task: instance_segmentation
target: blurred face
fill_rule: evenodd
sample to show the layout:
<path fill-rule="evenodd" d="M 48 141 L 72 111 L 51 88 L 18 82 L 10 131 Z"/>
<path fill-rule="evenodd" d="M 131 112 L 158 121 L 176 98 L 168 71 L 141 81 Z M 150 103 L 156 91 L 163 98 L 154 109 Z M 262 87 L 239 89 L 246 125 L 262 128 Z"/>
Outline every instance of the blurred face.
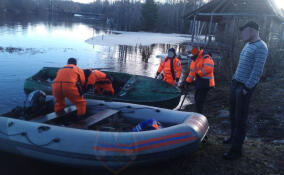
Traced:
<path fill-rule="evenodd" d="M 190 46 L 188 46 L 186 50 L 187 54 L 191 54 L 192 47 Z"/>
<path fill-rule="evenodd" d="M 168 52 L 168 57 L 171 58 L 173 58 L 174 57 L 174 53 L 171 51 Z"/>
<path fill-rule="evenodd" d="M 247 27 L 241 31 L 241 39 L 246 42 L 250 41 L 252 37 L 252 30 L 251 32 L 252 29 L 248 27 Z"/>

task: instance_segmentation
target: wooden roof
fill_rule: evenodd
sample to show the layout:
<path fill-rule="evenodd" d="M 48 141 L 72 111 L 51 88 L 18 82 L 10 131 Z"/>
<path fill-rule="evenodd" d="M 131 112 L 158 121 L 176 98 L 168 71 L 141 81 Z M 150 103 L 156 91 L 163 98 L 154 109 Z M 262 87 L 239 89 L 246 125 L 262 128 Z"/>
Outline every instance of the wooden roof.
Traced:
<path fill-rule="evenodd" d="M 222 19 L 223 17 L 228 16 L 234 16 L 247 17 L 251 16 L 258 17 L 262 16 L 265 17 L 265 16 L 270 17 L 274 17 L 280 21 L 283 22 L 284 20 L 283 11 L 280 10 L 275 4 L 273 0 L 212 0 L 212 1 L 197 9 L 191 12 L 184 16 L 185 19 L 189 19 L 190 20 L 194 19 L 194 16 L 196 16 L 196 20 L 206 21 L 210 21 L 211 16 L 214 16 L 214 20 L 215 22 Z"/>

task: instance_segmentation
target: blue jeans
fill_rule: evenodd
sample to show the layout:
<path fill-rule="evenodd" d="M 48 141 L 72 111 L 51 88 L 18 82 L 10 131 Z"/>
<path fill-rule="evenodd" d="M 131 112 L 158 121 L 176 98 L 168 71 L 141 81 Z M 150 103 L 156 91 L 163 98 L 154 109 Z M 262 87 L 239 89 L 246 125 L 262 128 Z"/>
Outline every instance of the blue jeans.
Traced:
<path fill-rule="evenodd" d="M 230 111 L 231 131 L 232 146 L 231 150 L 234 151 L 241 152 L 242 150 L 242 146 L 245 138 L 247 127 L 247 123 L 249 108 L 250 99 L 254 90 L 254 88 L 250 89 L 246 95 L 243 94 L 244 85 L 236 80 L 232 80 L 232 82 L 230 94 Z"/>

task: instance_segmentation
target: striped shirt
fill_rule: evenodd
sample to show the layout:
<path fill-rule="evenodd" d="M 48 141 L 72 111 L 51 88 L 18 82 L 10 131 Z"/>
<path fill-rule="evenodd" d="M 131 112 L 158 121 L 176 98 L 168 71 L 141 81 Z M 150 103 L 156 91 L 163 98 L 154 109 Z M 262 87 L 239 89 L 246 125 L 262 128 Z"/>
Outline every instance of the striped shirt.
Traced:
<path fill-rule="evenodd" d="M 236 71 L 233 77 L 233 79 L 237 80 L 239 82 L 244 84 L 246 88 L 250 89 L 254 87 L 259 81 L 262 74 L 263 70 L 266 60 L 268 54 L 268 50 L 267 46 L 265 42 L 261 40 L 259 40 L 252 43 L 247 43 L 244 47 L 240 55 L 239 63 Z"/>

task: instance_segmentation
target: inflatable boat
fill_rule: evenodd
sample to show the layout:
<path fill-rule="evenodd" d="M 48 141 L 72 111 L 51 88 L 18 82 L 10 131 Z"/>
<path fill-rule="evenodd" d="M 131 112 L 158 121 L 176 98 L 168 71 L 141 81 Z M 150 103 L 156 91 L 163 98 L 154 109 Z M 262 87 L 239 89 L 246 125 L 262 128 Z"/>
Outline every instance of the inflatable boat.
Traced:
<path fill-rule="evenodd" d="M 63 164 L 72 166 L 98 168 L 106 168 L 113 172 L 117 172 L 129 166 L 134 166 L 148 164 L 169 159 L 177 156 L 191 153 L 197 150 L 200 144 L 204 138 L 209 128 L 207 118 L 201 114 L 190 112 L 175 111 L 162 108 L 152 107 L 141 105 L 118 102 L 109 102 L 98 100 L 87 100 L 87 116 L 80 120 L 76 119 L 76 107 L 68 102 L 63 112 L 57 113 L 51 112 L 44 115 L 34 116 L 13 116 L 8 113 L 0 115 L 0 150 L 58 164 Z M 159 121 L 161 128 L 150 130 L 145 130 L 138 132 L 134 132 L 133 128 L 142 121 L 149 120 L 149 119 Z M 49 101 L 54 101 L 51 96 Z"/>

